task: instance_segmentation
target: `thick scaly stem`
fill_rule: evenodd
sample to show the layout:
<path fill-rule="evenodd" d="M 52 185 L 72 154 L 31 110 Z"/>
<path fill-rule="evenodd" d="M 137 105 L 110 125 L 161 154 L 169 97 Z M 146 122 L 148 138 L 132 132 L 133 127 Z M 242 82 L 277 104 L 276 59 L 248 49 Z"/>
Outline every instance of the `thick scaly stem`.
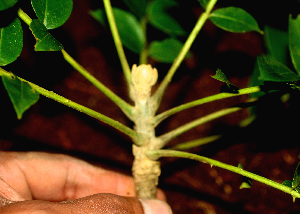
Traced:
<path fill-rule="evenodd" d="M 160 173 L 160 164 L 158 161 L 154 161 L 150 159 L 146 156 L 146 152 L 157 149 L 154 146 L 157 139 L 155 136 L 155 132 L 153 120 L 154 120 L 154 111 L 153 104 L 149 100 L 151 92 L 151 87 L 156 83 L 157 77 L 157 70 L 152 68 L 150 65 L 142 65 L 138 66 L 134 65 L 132 69 L 131 80 L 132 83 L 131 88 L 131 96 L 135 102 L 135 116 L 134 120 L 135 124 L 135 131 L 142 136 L 136 144 L 137 145 L 133 145 L 133 153 L 135 158 L 133 164 L 132 171 L 135 182 L 137 196 L 144 198 L 155 198 L 156 196 L 158 180 Z"/>

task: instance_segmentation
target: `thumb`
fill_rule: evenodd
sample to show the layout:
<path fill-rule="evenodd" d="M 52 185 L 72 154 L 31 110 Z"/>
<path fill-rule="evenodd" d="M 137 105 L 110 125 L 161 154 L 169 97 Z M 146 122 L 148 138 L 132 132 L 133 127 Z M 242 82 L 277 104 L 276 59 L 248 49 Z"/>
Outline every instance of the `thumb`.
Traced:
<path fill-rule="evenodd" d="M 166 202 L 154 199 L 155 200 L 143 199 L 139 199 L 135 197 L 125 197 L 112 194 L 98 194 L 89 196 L 72 201 L 62 202 L 66 206 L 75 206 L 74 209 L 80 211 L 80 210 L 84 213 L 113 213 L 124 214 L 128 213 L 137 214 L 172 214 L 171 208 Z"/>

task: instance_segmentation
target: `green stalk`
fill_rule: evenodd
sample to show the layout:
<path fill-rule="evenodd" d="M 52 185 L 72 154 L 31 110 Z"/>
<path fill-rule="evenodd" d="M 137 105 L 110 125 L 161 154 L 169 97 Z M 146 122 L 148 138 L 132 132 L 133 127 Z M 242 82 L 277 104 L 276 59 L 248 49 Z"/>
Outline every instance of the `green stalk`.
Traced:
<path fill-rule="evenodd" d="M 145 42 L 145 45 L 142 50 L 140 54 L 140 61 L 139 59 L 140 65 L 143 64 L 147 64 L 148 60 L 148 49 L 147 42 Z M 147 41 L 147 25 L 148 19 L 146 16 L 142 18 L 140 22 L 142 27 L 143 35 L 145 35 L 145 41 Z"/>
<path fill-rule="evenodd" d="M 116 23 L 114 17 L 110 0 L 103 0 L 105 9 L 112 34 L 113 38 L 117 51 L 121 64 L 128 86 L 129 87 L 130 87 L 131 79 L 131 70 L 127 61 L 124 51 L 123 47 L 118 31 Z"/>
<path fill-rule="evenodd" d="M 294 198 L 300 198 L 300 193 L 299 193 L 291 188 L 271 180 L 261 176 L 255 174 L 244 170 L 238 167 L 237 167 L 217 161 L 209 158 L 193 154 L 186 152 L 177 151 L 173 150 L 153 150 L 147 152 L 147 156 L 152 160 L 156 160 L 162 157 L 172 157 L 185 158 L 194 160 L 224 169 L 228 170 L 232 172 L 236 173 L 249 178 L 277 189 L 289 194 Z"/>
<path fill-rule="evenodd" d="M 178 106 L 168 110 L 156 116 L 154 120 L 154 123 L 156 126 L 162 121 L 168 117 L 177 113 L 184 110 L 197 106 L 214 101 L 227 98 L 243 95 L 248 94 L 255 93 L 260 91 L 260 87 L 258 86 L 254 86 L 256 87 L 252 87 L 241 89 L 239 90 L 237 94 L 231 93 L 221 93 L 210 96 L 203 98 L 184 104 Z"/>
<path fill-rule="evenodd" d="M 133 115 L 133 107 L 118 96 L 109 89 L 93 76 L 82 66 L 76 61 L 63 49 L 61 51 L 64 58 L 67 62 L 83 76 L 89 81 L 97 88 L 101 91 L 109 98 L 124 112 L 127 117 L 131 119 Z M 19 8 L 18 14 L 21 19 L 27 24 L 30 25 L 30 24 L 32 20 L 25 12 L 20 9 Z"/>
<path fill-rule="evenodd" d="M 154 148 L 162 148 L 170 141 L 181 134 L 185 133 L 185 132 L 190 130 L 198 126 L 218 118 L 224 116 L 238 111 L 242 109 L 243 108 L 237 107 L 233 107 L 231 108 L 223 109 L 219 111 L 215 112 L 200 118 L 185 124 L 163 135 L 158 137 L 157 146 L 156 144 Z"/>
<path fill-rule="evenodd" d="M 135 131 L 119 122 L 100 113 L 70 100 L 55 93 L 51 91 L 49 91 L 37 85 L 19 77 L 17 77 L 18 78 L 22 81 L 27 83 L 28 84 L 36 91 L 40 94 L 46 97 L 56 101 L 83 113 L 103 122 L 117 129 L 132 138 L 135 143 L 137 138 L 138 140 L 138 135 Z M 16 77 L 15 75 L 11 73 L 6 71 L 0 67 L 0 76 L 5 76 L 11 78 L 16 78 Z"/>
<path fill-rule="evenodd" d="M 212 135 L 214 136 L 205 137 L 189 141 L 177 144 L 177 145 L 171 147 L 170 149 L 175 150 L 189 150 L 212 142 L 217 140 L 221 138 L 221 135 Z"/>
<path fill-rule="evenodd" d="M 99 81 L 93 76 L 83 67 L 76 61 L 64 50 L 61 51 L 65 60 L 83 76 L 88 80 L 96 87 L 101 91 L 109 98 L 126 114 L 128 118 L 132 119 L 133 113 L 133 107 L 118 96 L 109 89 Z"/>
<path fill-rule="evenodd" d="M 202 13 L 193 29 L 182 48 L 180 52 L 174 61 L 167 74 L 164 78 L 162 82 L 154 94 L 152 98 L 153 102 L 152 103 L 156 104 L 155 108 L 155 112 L 157 110 L 160 105 L 163 95 L 167 87 L 171 81 L 176 71 L 184 59 L 195 39 L 198 34 L 202 28 L 204 24 L 209 17 L 210 13 L 217 1 L 218 0 L 210 0 L 210 2 L 208 3 L 206 11 Z"/>

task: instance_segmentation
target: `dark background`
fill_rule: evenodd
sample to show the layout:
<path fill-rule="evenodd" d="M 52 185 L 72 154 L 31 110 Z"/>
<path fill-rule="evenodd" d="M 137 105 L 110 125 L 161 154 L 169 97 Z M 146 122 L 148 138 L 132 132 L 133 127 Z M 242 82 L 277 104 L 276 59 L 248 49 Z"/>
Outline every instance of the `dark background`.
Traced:
<path fill-rule="evenodd" d="M 18 120 L 2 84 L 0 84 L 0 120 L 0 149 L 7 151 L 48 151 L 68 154 L 129 174 L 132 162 L 131 145 L 130 139 L 106 125 L 53 101 L 43 97 L 30 110 L 25 113 L 22 120 Z M 282 104 L 276 95 L 268 96 L 259 103 L 257 120 L 246 128 L 240 128 L 238 124 L 250 114 L 247 109 L 198 127 L 174 139 L 170 145 L 214 134 L 222 133 L 224 136 L 218 141 L 194 150 L 193 152 L 236 166 L 241 163 L 245 169 L 279 182 L 292 178 L 297 165 L 300 152 L 298 144 L 299 98 L 297 94 L 292 96 L 288 103 Z M 207 214 L 252 213 L 285 214 L 298 213 L 300 209 L 299 202 L 293 203 L 292 197 L 275 189 L 254 181 L 251 189 L 239 189 L 242 179 L 239 175 L 220 169 L 192 161 L 173 159 L 162 159 L 162 173 L 159 186 L 166 194 L 174 213 L 202 213 Z M 235 34 L 226 32 L 215 27 L 208 21 L 192 47 L 192 56 L 184 62 L 176 74 L 164 97 L 160 112 L 183 103 L 218 93 L 222 84 L 210 77 L 220 67 L 232 83 L 241 88 L 248 86 L 249 78 L 254 67 L 256 55 L 264 53 L 265 49 L 262 36 L 256 33 Z M 92 1 L 74 0 L 74 9 L 70 18 L 63 27 L 50 32 L 64 45 L 65 50 L 97 78 L 120 96 L 129 101 L 120 65 L 109 30 L 103 27 L 89 16 L 88 11 L 102 6 L 101 1 Z M 5 68 L 47 89 L 52 90 L 72 100 L 85 105 L 132 127 L 132 124 L 115 105 L 63 60 L 60 53 L 33 52 L 35 41 L 28 28 L 24 23 L 24 49 L 19 60 Z M 221 3 L 217 6 L 238 6 L 244 8 L 257 19 L 262 29 L 265 24 L 285 30 L 287 29 L 288 14 L 299 12 L 296 2 L 263 4 L 257 1 L 226 1 L 226 5 Z M 175 128 L 184 123 L 220 109 L 234 105 L 246 100 L 246 95 L 207 104 L 182 112 L 164 121 L 157 129 L 157 136 Z M 195 1 L 178 1 L 181 9 L 170 12 L 179 14 L 179 20 L 187 30 L 191 29 L 202 11 Z M 161 39 L 166 36 L 149 26 L 149 39 Z M 159 69 L 160 81 L 170 66 L 151 61 Z M 126 51 L 130 65 L 138 62 L 138 56 Z M 32 8 L 23 1 L 22 9 L 33 17 Z M 117 3 L 121 8 L 123 3 Z"/>

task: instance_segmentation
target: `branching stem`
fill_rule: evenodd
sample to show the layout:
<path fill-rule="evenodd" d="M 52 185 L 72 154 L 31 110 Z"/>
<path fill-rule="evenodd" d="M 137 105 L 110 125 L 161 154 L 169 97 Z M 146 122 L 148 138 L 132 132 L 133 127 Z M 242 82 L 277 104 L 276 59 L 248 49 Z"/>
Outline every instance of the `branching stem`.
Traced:
<path fill-rule="evenodd" d="M 300 193 L 299 193 L 291 188 L 266 178 L 244 170 L 238 167 L 237 167 L 214 160 L 209 158 L 186 152 L 177 151 L 173 150 L 153 150 L 147 152 L 147 156 L 152 160 L 156 160 L 162 157 L 172 157 L 185 158 L 194 160 L 224 169 L 228 170 L 241 175 L 257 181 L 277 189 L 289 194 L 294 198 L 300 198 Z"/>
<path fill-rule="evenodd" d="M 210 2 L 208 3 L 206 11 L 202 13 L 197 22 L 183 46 L 180 52 L 174 61 L 167 74 L 158 88 L 152 98 L 155 101 L 152 103 L 156 103 L 156 111 L 160 105 L 163 95 L 167 87 L 171 81 L 176 71 L 181 64 L 193 43 L 198 34 L 202 28 L 204 24 L 209 17 L 209 15 L 217 1 L 218 0 L 210 0 Z"/>
<path fill-rule="evenodd" d="M 13 74 L 9 72 L 6 71 L 0 67 L 0 76 L 5 76 L 11 78 L 18 78 L 22 81 L 27 83 L 28 84 L 36 91 L 40 94 L 51 99 L 63 104 L 76 110 L 86 114 L 111 126 L 117 129 L 130 137 L 135 141 L 138 142 L 139 135 L 135 131 L 128 127 L 115 120 L 104 115 L 98 112 L 72 101 L 57 94 L 51 91 L 49 91 L 37 85 L 19 77 L 17 77 Z"/>
<path fill-rule="evenodd" d="M 101 91 L 117 105 L 125 114 L 128 118 L 132 119 L 133 113 L 133 106 L 130 105 L 104 85 L 92 75 L 82 66 L 74 59 L 63 49 L 61 51 L 64 58 L 67 62 L 83 76 L 89 81 L 97 88 Z M 19 8 L 18 14 L 21 19 L 27 24 L 30 25 L 30 24 L 32 20 L 25 12 L 20 9 Z"/>
<path fill-rule="evenodd" d="M 197 106 L 214 101 L 218 100 L 232 97 L 237 96 L 254 93 L 258 92 L 261 90 L 259 86 L 254 86 L 256 87 L 252 87 L 241 89 L 239 90 L 237 94 L 233 93 L 221 93 L 210 96 L 203 98 L 184 104 L 178 106 L 168 110 L 156 116 L 154 121 L 155 125 L 157 125 L 162 121 L 168 117 L 177 113 L 184 110 Z"/>
<path fill-rule="evenodd" d="M 113 38 L 117 51 L 122 67 L 127 83 L 128 87 L 130 87 L 131 79 L 131 70 L 126 58 L 123 47 L 118 31 L 116 23 L 114 17 L 112 7 L 110 1 L 111 0 L 103 0 L 105 9 L 112 34 Z"/>
<path fill-rule="evenodd" d="M 236 112 L 242 109 L 241 107 L 233 107 L 231 108 L 223 109 L 219 111 L 215 112 L 200 118 L 185 124 L 163 135 L 157 138 L 160 139 L 156 142 L 160 145 L 156 145 L 156 148 L 162 148 L 170 141 L 181 134 L 185 133 L 185 132 L 190 130 L 196 127 L 205 123 L 213 120 L 226 115 Z"/>

